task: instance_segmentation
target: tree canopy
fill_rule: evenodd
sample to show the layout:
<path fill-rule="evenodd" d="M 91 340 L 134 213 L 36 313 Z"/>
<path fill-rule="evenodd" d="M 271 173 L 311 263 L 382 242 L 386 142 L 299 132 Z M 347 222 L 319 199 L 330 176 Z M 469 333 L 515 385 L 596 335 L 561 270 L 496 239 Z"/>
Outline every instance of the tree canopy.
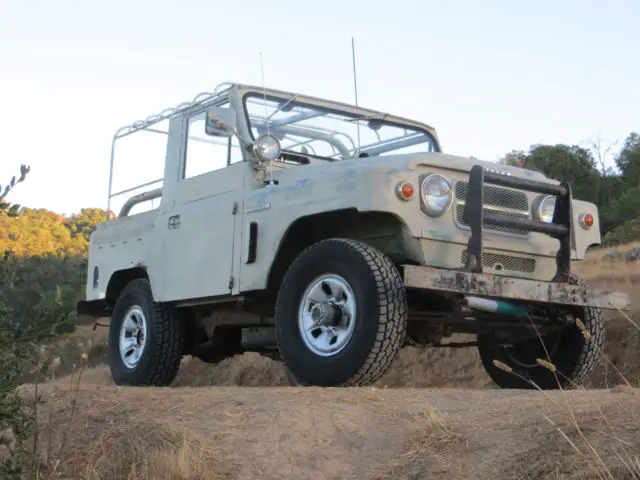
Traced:
<path fill-rule="evenodd" d="M 613 159 L 618 171 L 614 170 L 606 165 L 602 157 L 603 152 L 598 150 L 599 145 L 593 141 L 593 149 L 587 149 L 581 146 L 561 144 L 553 145 L 533 145 L 528 152 L 518 151 L 509 152 L 501 159 L 502 163 L 538 171 L 550 178 L 562 181 L 568 181 L 571 185 L 574 198 L 595 203 L 599 208 L 601 228 L 606 240 L 614 238 L 613 231 L 622 227 L 625 222 L 634 221 L 640 217 L 640 135 L 634 132 L 627 137 L 623 146 Z M 625 239 L 629 236 L 632 230 L 625 228 Z"/>

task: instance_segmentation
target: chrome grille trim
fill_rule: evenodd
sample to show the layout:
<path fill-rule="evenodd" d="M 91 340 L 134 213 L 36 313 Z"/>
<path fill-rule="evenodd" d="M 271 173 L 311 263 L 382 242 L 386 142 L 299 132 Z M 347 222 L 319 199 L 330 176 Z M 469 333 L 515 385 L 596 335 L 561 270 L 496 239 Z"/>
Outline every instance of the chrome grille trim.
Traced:
<path fill-rule="evenodd" d="M 498 254 L 483 252 L 482 257 L 482 261 L 483 267 L 499 270 L 503 269 L 512 271 L 516 271 L 526 273 L 534 273 L 536 268 L 536 260 L 532 258 L 528 258 Z M 468 257 L 468 252 L 466 249 L 461 252 L 461 259 L 462 265 L 465 265 Z M 498 267 L 499 265 L 503 268 Z"/>
<path fill-rule="evenodd" d="M 483 196 L 484 210 L 496 212 L 515 217 L 522 218 L 531 218 L 529 203 L 527 196 L 524 192 L 512 189 L 485 185 L 483 191 Z M 455 195 L 455 214 L 456 220 L 460 227 L 469 230 L 468 226 L 464 221 L 463 217 L 465 201 L 467 197 L 468 187 L 468 183 L 463 181 L 456 181 L 454 189 Z M 529 231 L 493 225 L 485 225 L 484 230 L 496 233 L 505 233 L 525 237 L 529 235 Z"/>
<path fill-rule="evenodd" d="M 529 202 L 525 193 L 521 191 L 501 187 L 497 187 L 489 185 L 485 185 L 483 191 L 483 201 L 484 205 L 507 209 L 529 214 Z M 455 195 L 457 199 L 463 202 L 467 199 L 468 182 L 461 181 L 457 181 L 455 185 Z"/>

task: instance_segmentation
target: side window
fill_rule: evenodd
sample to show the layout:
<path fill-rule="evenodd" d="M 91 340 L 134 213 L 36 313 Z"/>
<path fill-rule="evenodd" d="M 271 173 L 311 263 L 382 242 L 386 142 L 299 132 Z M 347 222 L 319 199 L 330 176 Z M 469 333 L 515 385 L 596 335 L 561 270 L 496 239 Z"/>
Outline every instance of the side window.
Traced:
<path fill-rule="evenodd" d="M 222 169 L 229 165 L 242 160 L 242 155 L 237 137 L 233 136 L 231 138 L 210 136 L 205 134 L 205 118 L 206 112 L 202 112 L 193 116 L 188 119 L 184 174 L 185 179 Z"/>
<path fill-rule="evenodd" d="M 116 140 L 114 147 L 111 196 L 110 208 L 117 216 L 126 202 L 133 196 L 157 189 L 162 189 L 164 182 L 164 173 L 169 131 L 169 120 L 163 120 L 145 129 L 122 136 Z M 157 208 L 160 202 L 160 198 L 134 205 L 128 215 L 133 215 Z"/>

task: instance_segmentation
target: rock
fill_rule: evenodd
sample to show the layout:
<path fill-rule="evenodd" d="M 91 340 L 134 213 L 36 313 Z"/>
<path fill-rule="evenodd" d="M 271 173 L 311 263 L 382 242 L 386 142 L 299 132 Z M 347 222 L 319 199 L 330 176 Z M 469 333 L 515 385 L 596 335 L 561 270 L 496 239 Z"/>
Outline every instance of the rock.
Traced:
<path fill-rule="evenodd" d="M 17 445 L 17 440 L 13 431 L 10 427 L 1 431 L 0 432 L 0 445 L 6 446 L 10 452 L 14 451 Z"/>
<path fill-rule="evenodd" d="M 623 256 L 622 253 L 616 250 L 610 250 L 603 258 L 603 259 L 610 260 L 617 260 L 621 258 Z"/>
<path fill-rule="evenodd" d="M 0 465 L 3 465 L 12 460 L 13 453 L 17 445 L 17 441 L 14 433 L 12 429 L 8 428 L 0 431 Z"/>
<path fill-rule="evenodd" d="M 640 261 L 640 247 L 634 247 L 632 248 L 626 252 L 626 261 L 629 262 L 636 262 Z"/>
<path fill-rule="evenodd" d="M 5 445 L 0 445 L 0 466 L 4 465 L 12 460 L 12 454 L 9 450 Z"/>

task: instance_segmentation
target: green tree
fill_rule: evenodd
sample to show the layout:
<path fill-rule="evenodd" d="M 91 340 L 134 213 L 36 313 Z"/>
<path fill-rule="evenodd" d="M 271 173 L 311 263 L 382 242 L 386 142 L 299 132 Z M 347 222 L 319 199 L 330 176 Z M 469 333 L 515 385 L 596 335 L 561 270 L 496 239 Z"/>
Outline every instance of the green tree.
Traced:
<path fill-rule="evenodd" d="M 572 188 L 572 193 L 575 198 L 596 203 L 599 201 L 600 175 L 593 157 L 589 150 L 573 145 L 558 144 L 558 145 L 533 145 L 528 153 L 517 151 L 510 152 L 502 159 L 502 163 L 542 172 L 548 177 L 556 180 L 569 182 Z"/>
<path fill-rule="evenodd" d="M 621 173 L 621 177 L 625 187 L 632 188 L 640 185 L 640 135 L 634 132 L 629 135 L 625 141 L 624 145 L 616 159 L 616 163 Z"/>
<path fill-rule="evenodd" d="M 71 232 L 72 237 L 81 236 L 88 242 L 91 234 L 96 228 L 98 224 L 107 221 L 109 216 L 106 211 L 98 208 L 83 208 L 80 213 L 71 215 L 67 224 Z"/>

